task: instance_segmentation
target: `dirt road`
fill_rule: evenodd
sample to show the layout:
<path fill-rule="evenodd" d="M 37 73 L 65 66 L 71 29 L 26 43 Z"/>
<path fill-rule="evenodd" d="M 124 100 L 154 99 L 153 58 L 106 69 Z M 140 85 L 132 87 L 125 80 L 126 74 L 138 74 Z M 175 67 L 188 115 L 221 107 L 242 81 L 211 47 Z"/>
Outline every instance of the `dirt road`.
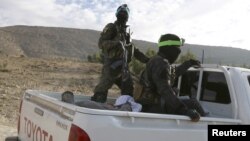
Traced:
<path fill-rule="evenodd" d="M 5 138 L 9 136 L 16 136 L 17 135 L 17 131 L 16 127 L 8 126 L 4 125 L 0 125 L 0 141 L 5 141 Z"/>

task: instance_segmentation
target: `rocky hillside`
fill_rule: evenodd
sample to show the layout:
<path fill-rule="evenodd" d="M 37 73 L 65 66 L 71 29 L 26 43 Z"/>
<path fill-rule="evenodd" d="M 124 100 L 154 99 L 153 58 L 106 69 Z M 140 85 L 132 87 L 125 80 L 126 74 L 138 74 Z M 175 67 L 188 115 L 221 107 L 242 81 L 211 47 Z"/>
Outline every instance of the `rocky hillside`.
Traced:
<path fill-rule="evenodd" d="M 78 29 L 66 28 L 50 27 L 28 26 L 12 26 L 8 27 L 0 27 L 0 55 L 17 56 L 22 56 L 40 58 L 71 58 L 83 60 L 86 60 L 88 55 L 98 52 L 97 42 L 100 35 L 100 31 L 97 31 L 85 29 Z M 203 49 L 205 53 L 204 58 L 204 63 L 216 63 L 233 65 L 250 65 L 250 51 L 241 49 L 225 47 L 218 47 L 212 46 L 198 45 L 186 44 L 182 49 L 184 54 L 188 50 L 197 56 L 197 58 L 201 60 L 202 53 Z M 157 49 L 156 43 L 149 42 L 138 40 L 132 40 L 138 48 L 145 52 L 149 48 Z"/>
<path fill-rule="evenodd" d="M 15 26 L 10 27 L 0 28 L 0 37 L 1 35 L 0 41 L 1 43 L 0 48 L 2 53 L 10 55 L 23 55 L 29 57 L 43 58 L 64 57 L 84 59 L 90 53 L 96 52 L 97 48 L 97 36 L 100 34 L 96 31 L 90 30 L 71 29 L 63 28 L 40 27 Z"/>

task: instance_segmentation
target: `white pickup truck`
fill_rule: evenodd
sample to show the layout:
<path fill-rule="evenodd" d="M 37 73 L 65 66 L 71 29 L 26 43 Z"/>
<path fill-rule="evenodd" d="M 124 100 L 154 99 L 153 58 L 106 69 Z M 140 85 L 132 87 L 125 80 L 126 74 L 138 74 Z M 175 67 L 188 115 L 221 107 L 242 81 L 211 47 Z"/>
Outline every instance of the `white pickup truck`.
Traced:
<path fill-rule="evenodd" d="M 227 124 L 231 125 L 250 124 L 250 70 L 241 68 L 215 65 L 211 66 L 204 65 L 200 68 L 192 68 L 178 79 L 175 84 L 180 90 L 180 97 L 186 95 L 197 98 L 201 104 L 210 114 L 206 117 L 201 117 L 200 122 L 191 122 L 188 116 L 163 114 L 158 114 L 138 112 L 118 111 L 92 109 L 62 102 L 61 99 L 61 93 L 32 90 L 27 90 L 22 100 L 20 107 L 20 114 L 18 124 L 18 137 L 6 137 L 6 141 L 15 141 L 19 140 L 24 141 L 153 141 L 164 141 L 168 140 L 175 141 L 204 141 L 208 140 L 208 125 Z M 90 99 L 90 96 L 79 95 L 75 95 L 75 101 L 81 101 Z M 114 102 L 114 99 L 110 98 L 108 102 Z"/>

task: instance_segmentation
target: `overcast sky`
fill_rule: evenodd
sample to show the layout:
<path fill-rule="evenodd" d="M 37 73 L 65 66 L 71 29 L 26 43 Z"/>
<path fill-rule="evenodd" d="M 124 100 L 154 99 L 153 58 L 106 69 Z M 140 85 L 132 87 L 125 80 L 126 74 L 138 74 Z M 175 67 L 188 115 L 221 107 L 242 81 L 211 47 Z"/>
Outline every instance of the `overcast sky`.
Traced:
<path fill-rule="evenodd" d="M 168 33 L 174 33 L 186 39 L 186 43 L 197 44 L 234 47 L 247 49 L 250 50 L 250 0 L 0 0 L 0 26 L 23 25 L 49 26 L 88 29 L 92 29 L 101 31 L 106 24 L 116 20 L 115 13 L 118 6 L 124 3 L 127 3 L 130 9 L 130 15 L 128 23 L 130 25 L 133 32 L 133 38 L 143 40 L 154 42 L 157 42 L 161 34 Z"/>

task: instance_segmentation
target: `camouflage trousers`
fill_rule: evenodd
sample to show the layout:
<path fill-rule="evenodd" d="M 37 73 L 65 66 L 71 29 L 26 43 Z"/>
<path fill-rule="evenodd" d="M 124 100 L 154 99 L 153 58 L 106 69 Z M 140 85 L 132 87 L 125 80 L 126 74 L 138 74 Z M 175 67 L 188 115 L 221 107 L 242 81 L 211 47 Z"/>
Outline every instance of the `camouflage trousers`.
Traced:
<path fill-rule="evenodd" d="M 92 100 L 99 102 L 105 102 L 107 97 L 108 91 L 113 85 L 114 84 L 115 84 L 120 88 L 122 96 L 123 95 L 131 95 L 132 97 L 133 91 L 133 83 L 131 75 L 130 74 L 128 78 L 126 81 L 122 81 L 121 70 L 122 72 L 121 67 L 114 69 L 111 68 L 110 65 L 105 65 L 105 63 L 102 69 L 100 80 L 94 90 L 94 95 L 92 98 Z"/>

